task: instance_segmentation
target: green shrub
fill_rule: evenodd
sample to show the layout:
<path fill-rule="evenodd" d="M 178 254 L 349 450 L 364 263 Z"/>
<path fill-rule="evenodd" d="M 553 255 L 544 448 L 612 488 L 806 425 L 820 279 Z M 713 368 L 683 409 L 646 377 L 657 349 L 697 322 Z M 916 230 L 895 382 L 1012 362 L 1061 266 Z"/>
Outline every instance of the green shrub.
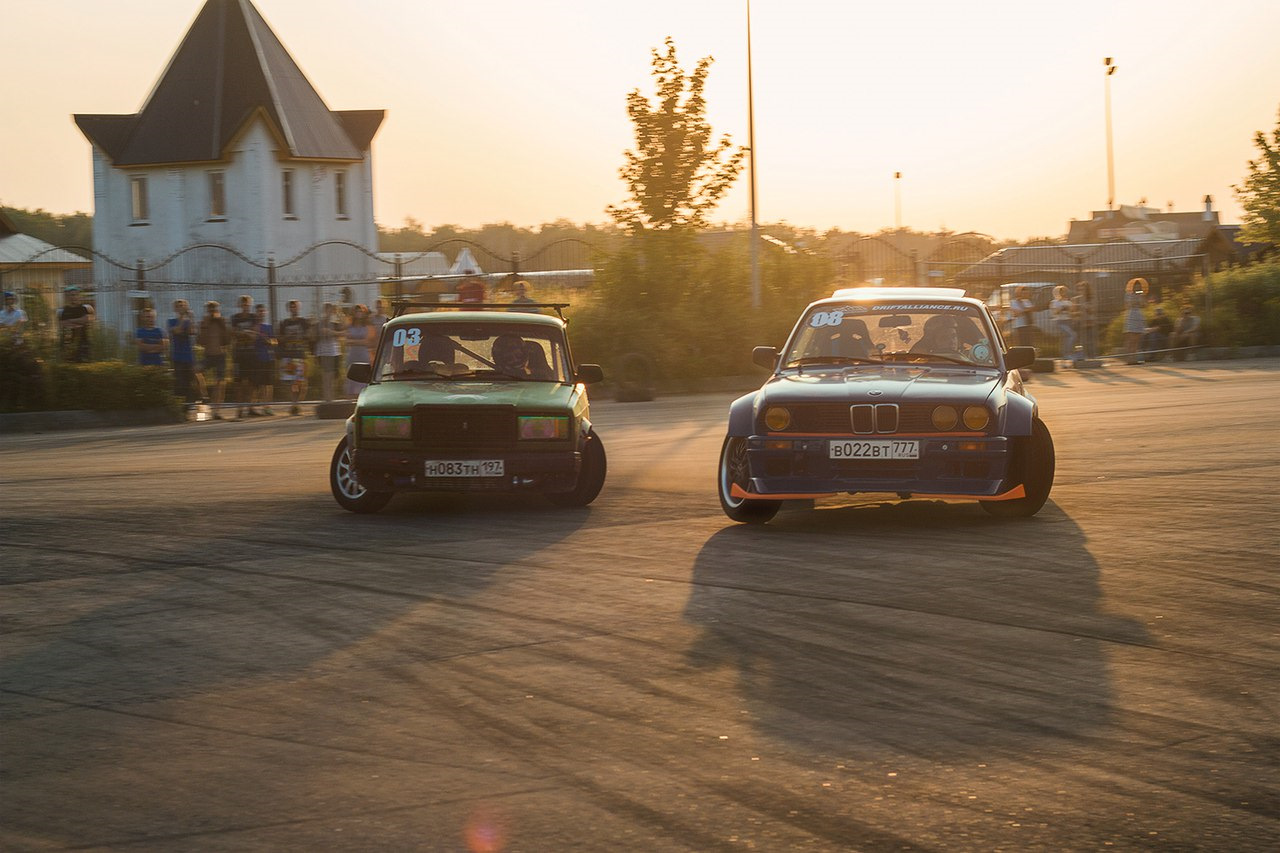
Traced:
<path fill-rule="evenodd" d="M 1230 347 L 1280 345 L 1280 260 L 1243 267 L 1236 267 L 1212 274 L 1206 279 L 1199 279 L 1181 294 L 1205 320 L 1208 345 Z M 1206 303 L 1211 303 L 1211 313 L 1206 316 Z M 1174 305 L 1172 309 L 1180 311 L 1180 305 Z"/>
<path fill-rule="evenodd" d="M 173 380 L 170 371 L 163 367 L 148 367 L 116 361 L 103 361 L 83 364 L 59 363 L 47 365 L 46 382 L 47 408 L 53 410 L 124 410 L 167 409 L 177 417 L 183 412 L 183 403 L 172 394 Z"/>

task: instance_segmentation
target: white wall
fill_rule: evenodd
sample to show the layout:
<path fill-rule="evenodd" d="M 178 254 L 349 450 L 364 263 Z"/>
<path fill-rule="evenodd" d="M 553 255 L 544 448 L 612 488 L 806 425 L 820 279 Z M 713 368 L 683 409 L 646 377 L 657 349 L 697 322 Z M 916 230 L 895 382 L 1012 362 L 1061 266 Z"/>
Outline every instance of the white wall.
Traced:
<path fill-rule="evenodd" d="M 373 216 L 371 155 L 367 150 L 361 163 L 340 164 L 282 159 L 277 142 L 262 119 L 256 120 L 230 145 L 225 163 L 115 169 L 100 149 L 93 147 L 95 202 L 95 248 L 131 269 L 126 272 L 95 258 L 95 280 L 99 287 L 132 288 L 133 268 L 140 258 L 148 268 L 186 247 L 203 243 L 231 246 L 257 264 L 276 262 L 279 280 L 372 278 L 381 271 L 379 264 L 351 247 L 326 247 L 293 264 L 284 266 L 313 245 L 330 240 L 346 240 L 376 252 L 377 235 Z M 219 250 L 204 250 L 187 254 L 147 274 L 148 282 L 226 281 L 228 295 L 245 292 L 266 302 L 266 291 L 235 282 L 266 282 L 267 272 Z M 131 177 L 144 174 L 148 179 L 149 219 L 145 225 L 132 222 Z M 225 173 L 226 217 L 211 219 L 208 171 Z M 287 298 L 332 299 L 342 285 L 322 288 L 282 288 L 276 299 L 280 314 Z M 282 178 L 284 169 L 293 169 L 295 217 L 284 216 Z M 336 171 L 347 173 L 347 216 L 336 215 Z M 119 326 L 118 311 L 108 303 L 125 304 L 125 300 L 99 300 L 102 322 Z M 371 302 L 376 296 L 376 287 L 356 287 L 356 301 Z M 192 299 L 218 298 L 192 288 Z M 169 306 L 157 305 L 163 315 Z"/>

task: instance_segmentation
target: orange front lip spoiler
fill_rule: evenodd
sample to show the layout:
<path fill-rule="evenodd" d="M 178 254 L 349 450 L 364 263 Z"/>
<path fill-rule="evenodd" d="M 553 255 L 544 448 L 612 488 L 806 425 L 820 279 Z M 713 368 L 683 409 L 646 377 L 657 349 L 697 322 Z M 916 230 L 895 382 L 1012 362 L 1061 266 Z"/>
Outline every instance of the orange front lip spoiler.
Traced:
<path fill-rule="evenodd" d="M 731 488 L 731 496 L 736 499 L 759 500 L 791 500 L 814 499 L 837 496 L 840 492 L 804 493 L 788 493 L 766 494 L 748 493 L 735 483 Z M 912 494 L 911 498 L 932 499 L 956 499 L 986 501 L 1000 501 L 1020 499 L 1026 497 L 1024 486 L 1020 485 L 1002 494 L 991 496 L 980 496 L 961 494 Z"/>

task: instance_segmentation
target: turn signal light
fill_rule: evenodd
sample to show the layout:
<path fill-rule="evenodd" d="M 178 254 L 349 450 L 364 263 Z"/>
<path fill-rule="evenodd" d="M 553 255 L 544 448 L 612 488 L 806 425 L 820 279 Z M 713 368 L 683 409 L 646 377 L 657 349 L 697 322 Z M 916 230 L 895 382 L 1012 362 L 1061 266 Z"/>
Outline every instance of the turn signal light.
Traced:
<path fill-rule="evenodd" d="M 946 405 L 936 407 L 932 413 L 932 423 L 937 430 L 946 431 L 953 429 L 958 422 L 958 414 L 955 408 Z"/>
<path fill-rule="evenodd" d="M 788 428 L 791 423 L 791 416 L 789 410 L 783 407 L 771 407 L 766 410 L 764 421 L 767 428 L 772 431 L 782 431 Z"/>

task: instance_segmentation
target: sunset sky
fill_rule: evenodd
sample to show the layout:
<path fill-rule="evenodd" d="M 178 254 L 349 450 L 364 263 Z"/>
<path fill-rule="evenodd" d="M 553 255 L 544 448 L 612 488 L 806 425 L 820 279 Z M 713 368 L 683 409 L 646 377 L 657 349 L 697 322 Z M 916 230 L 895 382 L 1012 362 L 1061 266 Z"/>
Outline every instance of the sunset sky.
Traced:
<path fill-rule="evenodd" d="M 871 232 L 895 225 L 894 171 L 901 171 L 901 224 L 918 229 L 974 230 L 1005 239 L 1062 234 L 1070 217 L 1083 218 L 1107 203 L 1103 57 L 1115 57 L 1112 97 L 1117 203 L 1197 210 L 1208 193 L 1227 222 L 1239 222 L 1240 207 L 1230 187 L 1246 175 L 1255 131 L 1275 129 L 1280 98 L 1280 2 L 1261 0 L 1130 2 L 983 2 L 756 0 L 751 4 L 760 221 Z M 707 91 L 713 128 L 747 144 L 746 0 L 364 0 L 255 0 L 255 4 L 331 109 L 387 109 L 387 117 L 374 143 L 375 207 L 379 224 L 396 227 L 410 216 L 425 224 L 606 222 L 605 206 L 626 198 L 617 170 L 633 141 L 624 98 L 635 87 L 651 94 L 650 51 L 671 35 L 688 70 L 704 55 L 716 58 Z M 72 123 L 72 113 L 136 113 L 204 0 L 5 0 L 4 84 L 0 89 L 0 204 L 66 213 L 93 208 L 89 144 Z M 736 223 L 749 217 L 745 174 L 713 218 Z"/>

